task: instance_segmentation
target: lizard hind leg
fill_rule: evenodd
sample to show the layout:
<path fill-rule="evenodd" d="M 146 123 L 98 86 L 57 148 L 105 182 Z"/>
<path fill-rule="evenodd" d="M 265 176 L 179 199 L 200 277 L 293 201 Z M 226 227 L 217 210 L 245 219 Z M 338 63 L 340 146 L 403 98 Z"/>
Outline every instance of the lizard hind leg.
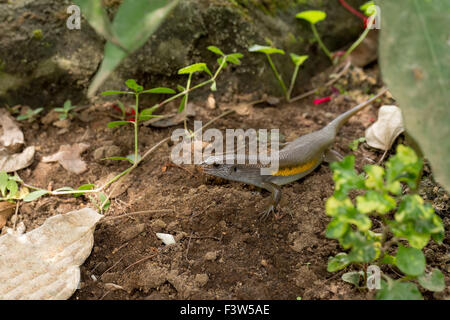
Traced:
<path fill-rule="evenodd" d="M 265 189 L 271 192 L 271 201 L 269 205 L 264 211 L 260 213 L 260 219 L 263 221 L 267 219 L 271 214 L 275 214 L 276 208 L 281 199 L 281 190 L 279 186 L 272 183 L 266 182 L 261 186 Z"/>
<path fill-rule="evenodd" d="M 331 149 L 327 149 L 324 153 L 323 160 L 328 163 L 329 163 L 337 161 L 342 161 L 343 157 L 344 158 L 340 153 L 336 151 Z"/>

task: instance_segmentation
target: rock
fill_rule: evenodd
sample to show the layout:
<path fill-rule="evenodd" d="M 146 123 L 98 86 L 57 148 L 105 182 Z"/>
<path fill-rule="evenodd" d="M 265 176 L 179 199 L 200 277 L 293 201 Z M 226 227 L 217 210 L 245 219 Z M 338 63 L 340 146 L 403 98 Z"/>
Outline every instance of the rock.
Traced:
<path fill-rule="evenodd" d="M 309 59 L 302 71 L 298 83 L 299 87 L 312 76 L 330 65 L 328 59 L 318 48 L 316 43 L 312 44 L 313 34 L 308 24 L 295 18 L 297 12 L 309 9 L 319 9 L 328 12 L 328 19 L 316 25 L 330 51 L 339 49 L 356 39 L 362 31 L 363 26 L 360 20 L 354 17 L 337 1 L 305 0 L 301 1 L 275 0 L 264 1 L 264 5 L 255 5 L 256 1 L 204 0 L 182 0 L 158 29 L 142 47 L 122 62 L 121 66 L 106 81 L 99 91 L 114 88 L 122 88 L 126 79 L 135 78 L 146 87 L 157 85 L 175 87 L 181 80 L 176 71 L 195 62 L 204 61 L 212 68 L 217 66 L 217 56 L 205 48 L 209 45 L 214 45 L 226 52 L 240 52 L 244 54 L 243 63 L 235 72 L 222 75 L 217 84 L 219 96 L 230 88 L 234 91 L 245 92 L 261 91 L 276 95 L 280 94 L 277 82 L 263 54 L 248 53 L 248 47 L 254 44 L 266 44 L 265 39 L 270 39 L 275 45 L 289 52 L 309 55 Z M 66 1 L 40 0 L 28 1 L 1 1 L 0 6 L 0 26 L 2 33 L 0 44 L 2 48 L 0 82 L 0 105 L 20 103 L 35 108 L 39 106 L 60 107 L 70 98 L 75 105 L 84 98 L 88 87 L 102 60 L 105 41 L 82 19 L 81 30 L 69 30 L 66 26 L 66 10 L 70 2 Z M 291 79 L 292 63 L 287 55 L 277 55 L 274 60 L 285 79 Z M 114 14 L 121 1 L 109 1 L 108 11 Z M 367 0 L 347 0 L 355 9 Z M 42 38 L 31 37 L 33 30 L 41 30 Z"/>
<path fill-rule="evenodd" d="M 196 282 L 199 287 L 202 287 L 206 285 L 209 280 L 209 278 L 207 274 L 197 274 L 195 277 L 194 281 Z"/>
<path fill-rule="evenodd" d="M 72 122 L 68 119 L 64 119 L 66 120 L 59 120 L 54 122 L 53 124 L 54 126 L 62 129 L 66 129 L 70 127 L 71 123 Z"/>
<path fill-rule="evenodd" d="M 206 259 L 204 260 L 211 261 L 215 261 L 217 258 L 217 253 L 216 251 L 213 251 L 206 253 L 204 258 Z"/>
<path fill-rule="evenodd" d="M 120 155 L 121 151 L 120 147 L 113 145 L 109 145 L 111 146 L 103 146 L 98 148 L 93 152 L 93 156 L 94 160 L 98 161 L 104 158 L 106 158 Z"/>

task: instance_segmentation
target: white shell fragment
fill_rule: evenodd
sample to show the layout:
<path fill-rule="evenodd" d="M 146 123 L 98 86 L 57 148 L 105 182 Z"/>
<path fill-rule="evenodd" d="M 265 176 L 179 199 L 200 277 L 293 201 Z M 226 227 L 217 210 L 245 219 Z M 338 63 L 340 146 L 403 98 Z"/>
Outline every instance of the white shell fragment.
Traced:
<path fill-rule="evenodd" d="M 80 266 L 90 254 L 94 239 L 93 235 L 96 223 L 103 217 L 94 210 L 89 208 L 83 209 L 48 218 L 41 227 L 24 234 L 10 233 L 0 237 L 0 300 L 28 300 L 33 299 L 44 300 L 69 299 L 80 283 Z"/>
<path fill-rule="evenodd" d="M 161 240 L 162 240 L 165 245 L 169 245 L 174 244 L 176 243 L 175 239 L 172 235 L 163 233 L 156 233 L 156 236 Z"/>
<path fill-rule="evenodd" d="M 402 116 L 401 109 L 396 106 L 391 105 L 391 106 L 386 105 L 379 108 L 378 120 L 370 127 L 366 130 L 365 135 L 366 141 L 368 145 L 374 148 L 383 150 L 385 151 L 390 149 L 395 140 L 404 130 L 403 120 Z"/>

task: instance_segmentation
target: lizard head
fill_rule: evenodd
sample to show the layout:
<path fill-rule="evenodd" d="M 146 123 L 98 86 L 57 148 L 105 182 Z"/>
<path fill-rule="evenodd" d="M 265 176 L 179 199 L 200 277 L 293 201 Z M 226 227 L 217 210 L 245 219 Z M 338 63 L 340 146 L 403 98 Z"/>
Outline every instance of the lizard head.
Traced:
<path fill-rule="evenodd" d="M 235 181 L 242 182 L 247 184 L 258 185 L 260 181 L 260 167 L 255 165 L 237 164 L 235 160 L 237 158 L 229 159 L 224 161 L 224 157 L 211 156 L 206 159 L 201 165 L 201 167 L 205 173 L 218 177 L 229 180 Z M 234 160 L 233 162 L 229 160 Z"/>

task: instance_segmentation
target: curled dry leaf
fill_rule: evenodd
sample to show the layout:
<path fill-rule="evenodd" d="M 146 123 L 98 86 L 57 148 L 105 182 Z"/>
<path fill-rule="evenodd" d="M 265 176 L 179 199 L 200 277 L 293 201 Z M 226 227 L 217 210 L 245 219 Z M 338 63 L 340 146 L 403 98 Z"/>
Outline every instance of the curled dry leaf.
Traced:
<path fill-rule="evenodd" d="M 6 110 L 0 110 L 0 121 L 1 129 L 0 144 L 0 148 L 4 148 L 8 151 L 12 153 L 18 152 L 24 144 L 24 137 L 23 133 L 14 120 L 9 114 Z"/>
<path fill-rule="evenodd" d="M 68 171 L 78 174 L 80 174 L 87 170 L 87 166 L 85 162 L 81 159 L 81 155 L 89 146 L 88 144 L 80 143 L 70 145 L 62 145 L 57 153 L 50 156 L 45 157 L 41 160 L 44 162 L 58 162 Z"/>
<path fill-rule="evenodd" d="M 0 229 L 2 229 L 6 224 L 6 223 L 13 213 L 14 213 L 16 205 L 13 203 L 12 203 L 4 201 L 2 202 L 0 202 Z"/>
<path fill-rule="evenodd" d="M 385 105 L 379 109 L 378 120 L 370 127 L 366 130 L 365 135 L 366 141 L 368 145 L 374 148 L 383 150 L 385 151 L 390 149 L 395 140 L 404 130 L 402 114 L 400 109 L 396 106 L 389 106 Z"/>
<path fill-rule="evenodd" d="M 34 159 L 35 149 L 34 145 L 26 148 L 20 153 L 15 153 L 11 154 L 5 149 L 0 149 L 0 171 L 11 172 L 17 171 L 25 168 L 31 165 Z"/>
<path fill-rule="evenodd" d="M 89 208 L 85 208 L 80 210 L 54 216 L 47 219 L 42 226 L 25 234 L 9 233 L 0 237 L 0 299 L 19 300 L 27 300 L 32 299 L 45 300 L 67 299 L 74 293 L 80 283 L 80 272 L 79 267 L 89 255 L 92 249 L 94 239 L 93 235 L 96 223 L 103 217 L 94 210 Z"/>

